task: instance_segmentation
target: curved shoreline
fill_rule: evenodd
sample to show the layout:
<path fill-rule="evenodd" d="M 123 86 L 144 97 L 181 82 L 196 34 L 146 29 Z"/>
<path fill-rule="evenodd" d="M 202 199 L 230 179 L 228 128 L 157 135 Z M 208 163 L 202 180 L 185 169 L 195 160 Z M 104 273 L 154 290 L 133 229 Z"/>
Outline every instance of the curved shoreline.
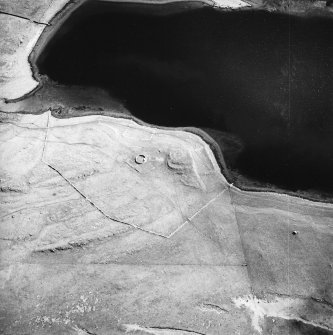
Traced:
<path fill-rule="evenodd" d="M 126 115 L 116 112 L 105 111 L 86 111 L 83 115 L 104 115 L 112 117 L 130 119 L 141 125 L 147 126 L 158 129 L 176 130 L 180 130 L 192 133 L 203 139 L 210 147 L 223 174 L 230 185 L 236 184 L 235 189 L 248 192 L 271 193 L 290 196 L 318 203 L 328 204 L 333 203 L 333 199 L 326 200 L 317 198 L 310 195 L 301 195 L 296 192 L 266 187 L 244 185 L 240 183 L 231 175 L 224 158 L 222 150 L 215 140 L 205 131 L 195 127 L 167 127 L 157 126 L 153 124 L 147 123 L 131 115 Z M 44 86 L 43 77 L 39 73 L 36 62 L 41 53 L 47 44 L 57 32 L 61 26 L 71 15 L 75 11 L 90 0 L 82 0 L 77 2 L 69 2 L 59 11 L 52 18 L 49 25 L 45 27 L 33 49 L 29 56 L 28 60 L 32 70 L 33 78 L 39 83 L 35 89 L 19 98 L 10 100 L 6 100 L 6 103 L 12 103 L 24 100 L 33 95 Z M 125 5 L 132 4 L 140 6 L 147 6 L 151 7 L 158 6 L 169 7 L 175 5 L 185 11 L 197 8 L 198 5 L 207 6 L 212 6 L 213 2 L 208 0 L 190 1 L 178 0 L 180 1 L 166 0 L 162 2 L 154 1 L 141 1 L 137 0 L 122 2 L 110 0 L 113 3 L 117 3 Z M 53 113 L 56 118 L 67 118 L 84 116 L 79 112 L 73 112 L 69 115 L 64 115 L 60 116 L 55 113 Z"/>
<path fill-rule="evenodd" d="M 311 8 L 311 3 L 304 3 L 305 8 L 290 9 L 275 7 L 271 5 L 260 5 L 250 0 L 241 1 L 248 4 L 248 6 L 241 5 L 237 8 L 217 3 L 219 1 L 209 0 L 127 0 L 123 1 L 119 0 L 108 0 L 104 2 L 122 5 L 132 5 L 152 7 L 163 6 L 163 7 L 174 6 L 181 7 L 177 10 L 186 11 L 205 6 L 212 7 L 217 10 L 228 11 L 263 11 L 279 13 L 285 13 L 292 16 L 314 16 L 333 17 L 333 9 L 329 7 L 322 8 L 314 5 Z M 69 0 L 62 8 L 53 14 L 51 19 L 46 23 L 45 27 L 39 36 L 36 42 L 28 56 L 28 62 L 31 69 L 31 73 L 32 77 L 37 83 L 36 87 L 30 91 L 16 98 L 2 98 L 5 104 L 14 103 L 25 99 L 35 94 L 43 85 L 43 78 L 39 75 L 36 63 L 37 59 L 47 43 L 56 33 L 60 27 L 71 14 L 83 5 L 93 0 Z"/>
<path fill-rule="evenodd" d="M 43 79 L 38 70 L 36 63 L 38 58 L 48 43 L 57 32 L 61 26 L 71 15 L 74 12 L 82 6 L 91 1 L 92 0 L 80 0 L 78 1 L 70 1 L 62 7 L 60 11 L 56 12 L 48 24 L 43 30 L 28 57 L 28 62 L 31 69 L 33 79 L 37 82 L 37 86 L 32 90 L 17 98 L 11 99 L 4 98 L 4 102 L 7 104 L 18 102 L 23 100 L 35 94 L 43 85 Z M 166 7 L 171 7 L 169 10 L 174 6 L 178 7 L 177 10 L 183 11 L 187 11 L 198 8 L 207 6 L 210 7 L 218 8 L 225 11 L 246 10 L 253 9 L 250 7 L 241 7 L 237 8 L 223 7 L 217 7 L 216 3 L 212 0 L 164 0 L 160 1 L 156 0 L 151 1 L 145 0 L 128 0 L 124 1 L 114 0 L 109 0 L 109 3 L 123 5 L 133 5 L 151 7 L 164 7 L 164 9 L 169 9 Z M 167 11 L 164 15 L 168 15 Z"/>
<path fill-rule="evenodd" d="M 148 123 L 130 114 L 126 114 L 118 112 L 114 112 L 105 110 L 101 111 L 85 111 L 84 114 L 72 111 L 71 115 L 59 114 L 58 109 L 51 109 L 50 110 L 53 117 L 60 119 L 66 119 L 83 117 L 88 116 L 106 116 L 112 118 L 130 120 L 141 126 L 157 129 L 171 131 L 182 131 L 191 133 L 201 138 L 204 142 L 208 144 L 220 169 L 221 173 L 228 183 L 230 190 L 231 190 L 239 194 L 249 195 L 248 194 L 260 196 L 264 194 L 285 197 L 290 200 L 306 201 L 308 206 L 315 206 L 333 208 L 333 199 L 318 199 L 318 197 L 313 197 L 309 192 L 309 196 L 301 195 L 291 191 L 264 187 L 251 187 L 237 183 L 234 179 L 229 170 L 225 161 L 223 153 L 220 147 L 212 137 L 202 129 L 194 127 L 164 127 Z M 19 114 L 42 115 L 45 111 L 37 113 L 24 112 L 20 112 L 8 113 L 8 115 Z"/>

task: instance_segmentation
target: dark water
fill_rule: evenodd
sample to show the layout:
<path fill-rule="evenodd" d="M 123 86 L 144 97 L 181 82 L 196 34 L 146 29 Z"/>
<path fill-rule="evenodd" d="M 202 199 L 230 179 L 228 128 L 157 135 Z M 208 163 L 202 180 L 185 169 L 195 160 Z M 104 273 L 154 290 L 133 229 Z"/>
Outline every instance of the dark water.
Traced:
<path fill-rule="evenodd" d="M 246 147 L 232 167 L 246 176 L 290 190 L 314 190 L 333 193 L 333 20 L 325 18 L 303 18 L 257 11 L 222 12 L 211 8 L 203 8 L 180 13 L 161 15 L 146 7 L 146 12 L 118 5 L 99 7 L 90 5 L 80 11 L 66 24 L 45 50 L 38 61 L 39 71 L 62 83 L 104 87 L 112 96 L 120 99 L 134 115 L 149 123 L 166 126 L 189 126 L 206 127 L 237 134 Z"/>

